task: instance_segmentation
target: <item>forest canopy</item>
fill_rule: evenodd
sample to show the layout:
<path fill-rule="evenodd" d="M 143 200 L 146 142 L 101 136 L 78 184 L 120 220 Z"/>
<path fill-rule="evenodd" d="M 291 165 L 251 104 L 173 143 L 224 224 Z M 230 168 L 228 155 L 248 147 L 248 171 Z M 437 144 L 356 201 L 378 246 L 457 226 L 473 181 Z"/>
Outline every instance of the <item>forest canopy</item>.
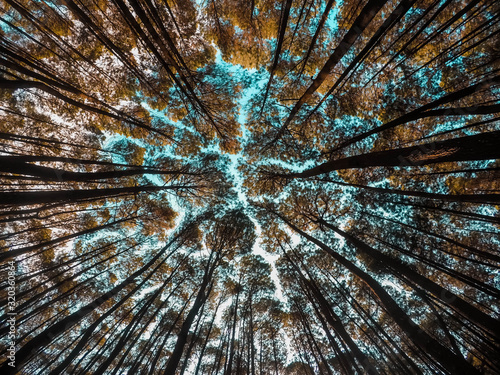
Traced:
<path fill-rule="evenodd" d="M 338 374 L 500 374 L 500 117 L 500 1 L 487 0 L 0 0 L 0 298 L 1 374 L 92 374 L 329 375 Z"/>

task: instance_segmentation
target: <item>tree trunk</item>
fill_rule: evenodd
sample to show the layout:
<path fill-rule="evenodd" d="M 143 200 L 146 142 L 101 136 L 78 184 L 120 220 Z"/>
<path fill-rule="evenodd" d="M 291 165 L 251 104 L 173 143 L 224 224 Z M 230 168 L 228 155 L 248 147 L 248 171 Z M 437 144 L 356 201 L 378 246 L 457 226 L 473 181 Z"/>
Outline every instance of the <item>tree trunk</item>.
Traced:
<path fill-rule="evenodd" d="M 417 0 L 403 0 L 394 10 L 368 42 L 362 50 L 342 73 L 342 75 L 336 80 L 334 84 L 310 113 L 309 116 L 317 110 L 325 100 L 329 97 L 342 81 L 346 78 L 349 73 L 355 69 L 358 64 L 362 62 L 362 61 L 379 41 L 381 37 L 391 29 L 408 11 Z"/>
<path fill-rule="evenodd" d="M 205 269 L 205 273 L 196 298 L 182 325 L 173 351 L 167 363 L 164 375 L 175 375 L 175 373 L 183 353 L 184 347 L 187 341 L 189 331 L 194 320 L 200 309 L 204 304 L 208 298 L 211 289 L 212 275 L 216 268 L 220 259 L 218 254 L 215 255 L 214 264 L 210 264 L 211 258 L 209 260 Z M 212 251 L 210 258 L 215 254 Z"/>
<path fill-rule="evenodd" d="M 73 203 L 86 200 L 98 200 L 112 197 L 132 195 L 148 192 L 154 192 L 168 190 L 193 189 L 197 186 L 181 185 L 172 185 L 170 186 L 139 186 L 116 188 L 105 188 L 86 190 L 80 190 L 38 191 L 18 192 L 16 191 L 0 193 L 0 205 L 18 205 L 49 204 L 60 202 Z"/>
<path fill-rule="evenodd" d="M 277 135 L 269 144 L 275 143 L 283 134 L 294 117 L 303 105 L 307 102 L 326 79 L 330 75 L 331 71 L 340 60 L 348 51 L 359 37 L 378 12 L 385 4 L 388 0 L 369 0 L 351 27 L 337 47 L 331 55 L 316 77 L 306 91 L 296 103 L 282 126 L 279 130 Z"/>
<path fill-rule="evenodd" d="M 274 58 L 273 63 L 270 69 L 270 75 L 268 83 L 267 83 L 262 105 L 259 116 L 262 115 L 273 78 L 276 69 L 278 64 L 284 38 L 288 21 L 291 6 L 293 1 L 291 0 L 285 0 L 284 8 L 282 9 L 281 20 L 278 32 L 277 45 Z"/>
<path fill-rule="evenodd" d="M 432 357 L 447 371 L 452 374 L 469 375 L 475 374 L 479 375 L 479 371 L 460 356 L 458 356 L 442 345 L 413 322 L 410 318 L 404 311 L 375 279 L 348 260 L 320 241 L 304 232 L 280 215 L 275 213 L 279 217 L 293 230 L 298 234 L 316 245 L 333 257 L 336 261 L 347 269 L 372 290 L 379 299 L 389 314 L 415 345 Z"/>
<path fill-rule="evenodd" d="M 36 177 L 44 181 L 61 181 L 88 182 L 98 180 L 148 174 L 169 175 L 180 175 L 185 174 L 180 170 L 175 170 L 171 171 L 165 170 L 164 171 L 146 167 L 138 167 L 131 169 L 94 172 L 77 172 L 37 165 L 25 162 L 23 157 L 13 156 L 0 156 L 0 172 L 4 172 L 9 173 Z M 63 162 L 65 158 L 60 158 Z"/>
<path fill-rule="evenodd" d="M 481 107 L 476 106 L 472 107 L 465 107 L 472 113 L 466 112 L 454 112 L 454 108 L 449 108 L 439 109 L 433 112 L 429 111 L 430 110 L 437 107 L 469 96 L 486 89 L 500 82 L 500 76 L 494 76 L 471 86 L 465 88 L 446 95 L 432 102 L 422 106 L 381 126 L 363 133 L 344 142 L 329 152 L 333 152 L 360 141 L 370 136 L 406 123 L 430 116 L 454 115 L 459 114 L 464 115 L 473 114 L 479 108 L 483 108 L 483 110 L 488 111 L 495 110 L 495 108 Z"/>
<path fill-rule="evenodd" d="M 334 171 L 353 168 L 407 166 L 419 166 L 437 163 L 463 161 L 496 159 L 500 158 L 500 131 L 491 132 L 431 143 L 415 146 L 384 151 L 378 151 L 369 153 L 326 162 L 320 165 L 298 173 L 283 174 L 278 176 L 288 178 L 303 178 L 316 176 Z M 487 194 L 488 198 L 493 200 L 493 202 L 498 202 L 498 195 L 494 194 Z"/>
<path fill-rule="evenodd" d="M 78 237 L 88 234 L 91 234 L 96 232 L 110 227 L 114 225 L 133 220 L 139 218 L 136 216 L 133 217 L 125 218 L 109 223 L 92 228 L 77 232 L 52 240 L 21 248 L 14 249 L 6 252 L 0 253 L 0 261 L 4 261 L 42 248 L 55 245 L 69 240 Z"/>
<path fill-rule="evenodd" d="M 316 222 L 332 230 L 340 235 L 349 243 L 353 244 L 359 250 L 381 264 L 390 268 L 392 273 L 396 275 L 402 275 L 416 285 L 420 286 L 424 290 L 431 293 L 438 299 L 446 305 L 448 305 L 457 311 L 462 313 L 465 317 L 486 331 L 491 333 L 498 338 L 500 338 L 500 322 L 475 307 L 455 294 L 429 279 L 421 275 L 399 260 L 385 254 L 373 248 L 355 237 L 328 223 L 319 217 Z"/>
<path fill-rule="evenodd" d="M 16 366 L 21 367 L 31 356 L 37 352 L 39 348 L 44 346 L 51 342 L 56 337 L 63 332 L 69 329 L 102 304 L 115 296 L 129 285 L 136 281 L 136 279 L 151 267 L 183 233 L 182 232 L 176 236 L 164 247 L 146 264 L 128 277 L 122 282 L 90 303 L 82 307 L 77 311 L 67 316 L 53 325 L 49 327 L 27 342 L 16 352 Z M 3 374 L 12 375 L 16 374 L 16 369 L 9 366 L 6 360 L 0 367 Z"/>
<path fill-rule="evenodd" d="M 224 371 L 224 375 L 231 375 L 232 373 L 232 367 L 234 356 L 235 337 L 236 325 L 238 308 L 238 304 L 239 300 L 240 291 L 238 288 L 233 314 L 232 332 L 231 335 L 230 349 L 228 359 L 228 364 L 226 370 Z"/>
<path fill-rule="evenodd" d="M 396 189 L 372 187 L 370 186 L 348 183 L 326 179 L 319 180 L 343 186 L 349 186 L 385 194 L 391 194 L 403 196 L 428 198 L 441 201 L 458 202 L 465 202 L 485 204 L 495 204 L 500 201 L 500 194 L 446 194 L 422 192 L 418 191 Z"/>

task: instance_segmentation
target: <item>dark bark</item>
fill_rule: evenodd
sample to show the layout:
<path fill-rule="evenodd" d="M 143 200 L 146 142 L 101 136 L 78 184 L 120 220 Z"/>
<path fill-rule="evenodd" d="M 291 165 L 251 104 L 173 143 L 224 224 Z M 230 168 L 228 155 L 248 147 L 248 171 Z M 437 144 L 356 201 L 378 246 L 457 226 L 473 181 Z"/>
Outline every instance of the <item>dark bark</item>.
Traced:
<path fill-rule="evenodd" d="M 194 374 L 196 375 L 199 373 L 203 358 L 212 330 L 218 310 L 223 300 L 223 298 L 221 297 L 213 313 L 213 316 L 208 328 L 207 333 L 203 342 L 202 348 L 201 348 L 198 361 L 195 370 Z"/>
<path fill-rule="evenodd" d="M 379 74 L 387 69 L 388 69 L 389 64 L 408 48 L 411 44 L 419 35 L 423 33 L 426 28 L 440 15 L 445 8 L 453 2 L 453 0 L 446 0 L 430 18 L 421 26 L 403 46 L 397 51 L 391 54 L 391 59 L 378 71 L 373 75 L 369 82 L 370 82 Z M 426 10 L 430 11 L 438 3 L 434 3 L 434 4 Z M 480 0 L 473 0 L 473 3 L 476 3 Z M 423 19 L 427 12 L 425 12 L 421 19 Z M 411 30 L 412 28 L 408 29 Z"/>
<path fill-rule="evenodd" d="M 156 254 L 151 260 L 138 270 L 130 275 L 122 282 L 90 303 L 85 305 L 75 312 L 69 315 L 47 328 L 24 344 L 16 353 L 16 365 L 19 369 L 24 363 L 42 347 L 48 344 L 60 334 L 69 329 L 105 302 L 114 297 L 128 286 L 135 282 L 137 278 L 149 269 L 158 259 L 162 257 L 169 248 L 179 238 L 179 234 Z M 9 366 L 6 360 L 0 367 L 3 373 L 7 375 L 13 375 L 18 371 L 14 368 Z"/>
<path fill-rule="evenodd" d="M 265 90 L 262 106 L 260 112 L 261 116 L 266 103 L 267 98 L 274 75 L 276 69 L 279 61 L 279 56 L 280 56 L 285 34 L 289 16 L 292 0 L 284 0 L 285 4 L 283 6 L 279 28 L 278 32 L 277 45 L 274 58 L 273 63 L 270 69 L 270 77 Z"/>
<path fill-rule="evenodd" d="M 167 363 L 164 373 L 164 375 L 175 375 L 179 363 L 188 338 L 188 333 L 195 318 L 201 308 L 206 302 L 209 296 L 211 290 L 213 273 L 217 267 L 220 260 L 219 253 L 215 254 L 212 252 L 205 269 L 203 279 L 196 298 L 191 308 L 184 321 L 178 334 L 176 343 L 173 351 Z"/>
<path fill-rule="evenodd" d="M 136 328 L 140 323 L 142 318 L 151 308 L 153 302 L 161 293 L 167 284 L 167 282 L 164 282 L 161 287 L 157 289 L 150 298 L 149 297 L 139 311 L 135 313 L 132 319 L 125 329 L 120 334 L 120 339 L 107 357 L 93 373 L 95 375 L 103 375 L 105 374 L 114 375 L 121 365 L 123 359 L 124 359 L 135 342 L 148 326 L 155 314 L 151 316 L 148 322 L 144 322 L 141 330 L 136 334 L 132 337 Z M 121 360 L 119 361 L 111 372 L 107 371 L 108 368 L 118 355 L 122 356 Z M 155 313 L 158 313 L 161 307 L 156 309 Z M 128 350 L 124 350 L 125 346 L 128 346 Z M 151 274 L 152 274 L 157 270 L 155 269 Z"/>
<path fill-rule="evenodd" d="M 402 17 L 406 14 L 416 1 L 417 0 L 403 0 L 394 10 L 375 33 L 362 50 L 342 73 L 333 85 L 311 112 L 310 115 L 318 110 L 321 105 L 333 92 L 346 77 L 357 67 L 372 50 L 374 47 L 387 32 L 399 22 Z"/>
<path fill-rule="evenodd" d="M 117 253 L 114 253 L 108 257 L 101 260 L 75 273 L 64 279 L 61 277 L 66 271 L 60 273 L 55 275 L 49 279 L 44 280 L 42 284 L 49 284 L 51 287 L 46 288 L 41 292 L 33 296 L 23 303 L 16 306 L 16 312 L 25 312 L 29 306 L 38 303 L 35 309 L 25 314 L 16 321 L 21 324 L 25 319 L 26 320 L 37 310 L 43 311 L 45 307 L 52 305 L 57 301 L 53 299 L 41 306 L 39 303 L 49 292 L 58 288 L 66 282 L 77 279 L 81 275 L 85 275 L 90 270 L 97 267 L 102 264 L 126 251 L 128 251 L 134 247 L 129 247 Z M 37 289 L 43 285 L 38 285 L 23 292 L 16 294 L 16 298 L 19 302 L 23 296 L 37 290 Z M 9 327 L 0 328 L 0 335 L 5 334 Z M 8 318 L 5 314 L 0 317 L 0 322 L 3 322 Z M 87 282 L 95 276 L 92 276 L 92 278 L 85 280 L 82 284 Z M 101 271 L 100 274 L 104 273 L 106 271 Z"/>
<path fill-rule="evenodd" d="M 310 279 L 306 279 L 305 277 L 299 269 L 293 262 L 292 264 L 298 273 L 302 281 L 312 294 L 316 300 L 319 306 L 319 309 L 329 324 L 346 344 L 359 362 L 368 375 L 373 375 L 378 374 L 378 372 L 370 363 L 369 359 L 359 348 L 353 340 L 345 328 L 339 316 L 334 312 L 310 273 L 306 270 Z M 288 258 L 290 262 L 292 262 L 290 258 Z"/>
<path fill-rule="evenodd" d="M 426 332 L 416 325 L 404 311 L 375 279 L 325 244 L 301 230 L 282 216 L 275 213 L 279 217 L 293 230 L 302 237 L 313 243 L 330 255 L 340 264 L 348 270 L 374 292 L 389 314 L 412 342 L 424 352 L 429 355 L 449 373 L 466 375 L 479 374 L 479 372 L 476 368 L 459 356 L 458 356 L 442 345 Z"/>
<path fill-rule="evenodd" d="M 231 375 L 232 373 L 232 367 L 234 358 L 235 342 L 235 337 L 237 318 L 238 310 L 238 306 L 240 291 L 240 287 L 238 284 L 238 291 L 236 297 L 235 303 L 232 310 L 233 318 L 231 333 L 231 338 L 229 346 L 230 346 L 228 358 L 227 363 L 228 361 L 227 366 L 224 372 L 224 375 Z"/>
<path fill-rule="evenodd" d="M 417 191 L 374 187 L 363 185 L 347 183 L 326 179 L 320 179 L 320 181 L 324 181 L 343 186 L 349 186 L 384 194 L 391 194 L 412 197 L 419 197 L 441 201 L 456 202 L 466 202 L 486 204 L 493 204 L 497 203 L 497 198 L 500 202 L 500 194 L 445 194 L 421 192 Z"/>
<path fill-rule="evenodd" d="M 331 160 L 320 165 L 298 173 L 283 174 L 277 176 L 288 178 L 304 178 L 316 176 L 338 170 L 354 168 L 379 167 L 390 167 L 397 166 L 401 167 L 412 166 L 419 166 L 437 163 L 463 161 L 496 159 L 500 157 L 500 149 L 497 144 L 500 144 L 500 131 L 494 131 L 492 132 L 441 141 L 415 146 L 384 151 L 378 151 L 335 160 Z M 479 199 L 492 200 L 492 202 L 498 202 L 498 194 L 485 194 L 484 196 L 478 195 Z"/>
<path fill-rule="evenodd" d="M 344 148 L 350 145 L 358 142 L 370 136 L 395 127 L 404 124 L 423 118 L 428 117 L 427 111 L 442 105 L 465 98 L 483 90 L 486 90 L 500 82 L 500 76 L 494 76 L 492 77 L 465 88 L 446 95 L 432 102 L 422 106 L 387 123 L 371 130 L 355 136 L 348 140 L 341 143 L 329 152 L 331 153 Z M 429 116 L 450 114 L 454 115 L 457 114 L 466 115 L 469 113 L 454 113 L 454 108 L 446 109 L 447 108 L 435 110 L 439 112 L 429 112 Z M 489 108 L 485 107 L 473 106 L 475 107 L 465 107 L 463 108 L 473 112 L 475 108 Z M 490 108 L 486 111 L 494 111 L 499 110 L 496 108 Z M 486 112 L 490 114 L 495 112 Z"/>
<path fill-rule="evenodd" d="M 77 344 L 67 356 L 55 369 L 51 371 L 49 375 L 57 375 L 63 373 L 64 369 L 80 354 L 85 345 L 87 345 L 94 332 L 103 321 L 113 313 L 143 287 L 148 279 L 146 278 L 121 299 L 87 328 L 83 333 Z M 159 288 L 160 292 L 171 279 L 180 265 L 180 262 L 175 269 L 171 273 L 169 277 L 165 281 L 162 288 Z M 160 266 L 160 263 L 149 275 L 153 275 Z M 160 308 L 164 306 L 168 298 L 163 302 Z M 148 327 L 144 324 L 144 328 Z"/>
<path fill-rule="evenodd" d="M 331 224 L 320 218 L 316 218 L 315 222 L 332 230 L 342 236 L 348 242 L 354 245 L 357 249 L 371 257 L 372 259 L 389 268 L 393 274 L 403 276 L 426 291 L 432 294 L 443 303 L 450 306 L 458 312 L 462 313 L 466 318 L 486 331 L 500 338 L 500 322 L 475 307 L 460 297 L 431 280 L 421 275 L 409 266 L 398 259 L 396 259 L 377 250 L 350 234 Z"/>
<path fill-rule="evenodd" d="M 150 369 L 150 373 L 154 372 L 156 368 L 157 364 L 161 357 L 163 348 L 170 335 L 173 331 L 177 324 L 180 320 L 188 306 L 194 296 L 194 292 L 192 292 L 185 302 L 182 307 L 179 311 L 174 322 L 170 326 L 167 332 L 163 336 L 162 342 L 157 347 L 156 353 L 149 367 Z"/>
<path fill-rule="evenodd" d="M 383 217 L 369 212 L 365 212 L 363 213 L 377 218 L 377 220 L 383 220 L 391 222 L 399 225 L 403 227 L 412 229 L 425 234 L 431 237 L 437 238 L 445 241 L 456 246 L 466 250 L 472 254 L 474 254 L 478 257 L 483 259 L 487 259 L 500 264 L 500 256 L 479 249 L 462 243 L 454 239 L 425 229 L 426 228 L 412 226 L 392 219 Z M 457 256 L 465 260 L 476 262 L 476 260 L 473 260 L 455 253 L 445 252 L 455 256 Z M 480 264 L 488 266 L 492 266 L 492 264 L 481 262 Z M 459 251 L 462 253 L 462 250 Z M 443 251 L 442 249 L 439 250 Z"/>
<path fill-rule="evenodd" d="M 267 146 L 274 144 L 282 136 L 292 120 L 301 108 L 312 96 L 330 74 L 332 70 L 340 60 L 349 50 L 378 12 L 385 4 L 387 0 L 370 0 L 365 6 L 337 47 L 331 55 L 316 77 L 306 91 L 296 103 L 292 109 L 289 115 L 273 140 Z"/>
<path fill-rule="evenodd" d="M 134 195 L 138 194 L 170 190 L 193 189 L 197 186 L 173 185 L 170 186 L 141 186 L 114 188 L 107 188 L 88 190 L 77 190 L 43 191 L 13 192 L 8 192 L 0 193 L 0 205 L 25 205 L 55 203 L 59 202 L 70 203 L 74 203 L 87 200 L 96 200 L 109 198 L 113 197 Z"/>
<path fill-rule="evenodd" d="M 64 181 L 87 182 L 105 179 L 109 179 L 148 174 L 169 175 L 181 175 L 185 173 L 181 170 L 161 170 L 145 167 L 137 167 L 133 169 L 104 171 L 98 172 L 77 172 L 37 165 L 29 163 L 23 161 L 24 157 L 10 156 L 0 156 L 0 172 L 31 176 L 39 178 L 45 181 Z"/>
<path fill-rule="evenodd" d="M 112 227 L 114 225 L 128 221 L 138 218 L 135 216 L 133 217 L 125 218 L 109 223 L 104 224 L 99 226 L 74 233 L 48 241 L 25 247 L 21 248 L 13 249 L 6 252 L 0 253 L 0 261 L 4 261 L 8 259 L 22 255 L 32 251 L 62 243 L 74 238 L 88 234 L 94 233 L 98 231 Z"/>
<path fill-rule="evenodd" d="M 42 82 L 27 80 L 12 80 L 0 79 L 0 89 L 14 90 L 19 89 L 28 89 L 33 88 L 41 90 L 63 101 L 68 104 L 86 111 L 95 113 L 101 115 L 123 122 L 129 123 L 133 125 L 144 129 L 161 135 L 171 140 L 171 137 L 159 130 L 155 129 L 148 125 L 140 122 L 133 118 L 124 114 L 119 111 L 115 111 L 118 113 L 113 113 L 103 109 L 87 104 L 81 102 L 71 98 L 48 85 Z"/>
<path fill-rule="evenodd" d="M 328 15 L 332 7 L 335 2 L 335 0 L 328 0 L 324 11 L 321 17 L 315 32 L 312 39 L 310 43 L 307 51 L 302 63 L 303 65 L 299 73 L 299 76 L 302 75 L 307 63 L 311 53 L 315 46 L 320 33 L 328 17 Z"/>
<path fill-rule="evenodd" d="M 471 286 L 484 293 L 497 299 L 500 298 L 500 290 L 493 286 L 463 272 L 459 272 L 456 268 L 436 261 L 425 256 L 418 254 L 412 250 L 408 250 L 387 241 L 374 235 L 371 235 L 372 238 L 388 247 L 398 251 L 408 256 L 417 260 L 423 264 L 426 264 L 466 284 Z M 477 301 L 477 303 L 487 309 L 492 309 Z"/>
<path fill-rule="evenodd" d="M 472 212 L 468 212 L 460 210 L 439 206 L 425 205 L 417 203 L 406 201 L 399 201 L 395 202 L 388 202 L 398 204 L 415 207 L 425 210 L 438 211 L 464 218 L 468 220 L 472 220 L 495 224 L 497 223 L 500 224 L 500 217 L 496 216 L 492 216 L 480 214 Z"/>

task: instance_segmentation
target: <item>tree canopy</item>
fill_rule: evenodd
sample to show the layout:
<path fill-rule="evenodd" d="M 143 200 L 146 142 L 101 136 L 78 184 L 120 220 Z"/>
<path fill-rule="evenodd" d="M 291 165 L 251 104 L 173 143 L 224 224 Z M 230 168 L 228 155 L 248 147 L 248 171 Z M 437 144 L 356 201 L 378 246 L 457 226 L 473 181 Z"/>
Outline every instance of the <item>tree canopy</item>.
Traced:
<path fill-rule="evenodd" d="M 500 374 L 500 37 L 500 2 L 489 0 L 196 0 L 0 0 L 0 322 L 1 374 L 150 374 L 271 375 L 314 374 Z"/>

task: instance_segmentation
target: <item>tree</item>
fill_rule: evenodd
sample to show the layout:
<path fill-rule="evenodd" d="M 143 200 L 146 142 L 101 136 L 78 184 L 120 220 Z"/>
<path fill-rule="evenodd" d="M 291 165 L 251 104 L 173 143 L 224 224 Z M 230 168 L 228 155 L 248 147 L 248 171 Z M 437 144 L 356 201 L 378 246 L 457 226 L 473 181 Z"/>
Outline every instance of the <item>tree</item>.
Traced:
<path fill-rule="evenodd" d="M 3 0 L 0 5 L 0 305 L 0 336 L 8 344 L 0 349 L 2 374 L 208 374 L 212 375 L 315 374 L 499 374 L 499 223 L 499 59 L 500 3 L 490 0 L 343 0 L 189 0 L 73 0 L 59 1 Z"/>

